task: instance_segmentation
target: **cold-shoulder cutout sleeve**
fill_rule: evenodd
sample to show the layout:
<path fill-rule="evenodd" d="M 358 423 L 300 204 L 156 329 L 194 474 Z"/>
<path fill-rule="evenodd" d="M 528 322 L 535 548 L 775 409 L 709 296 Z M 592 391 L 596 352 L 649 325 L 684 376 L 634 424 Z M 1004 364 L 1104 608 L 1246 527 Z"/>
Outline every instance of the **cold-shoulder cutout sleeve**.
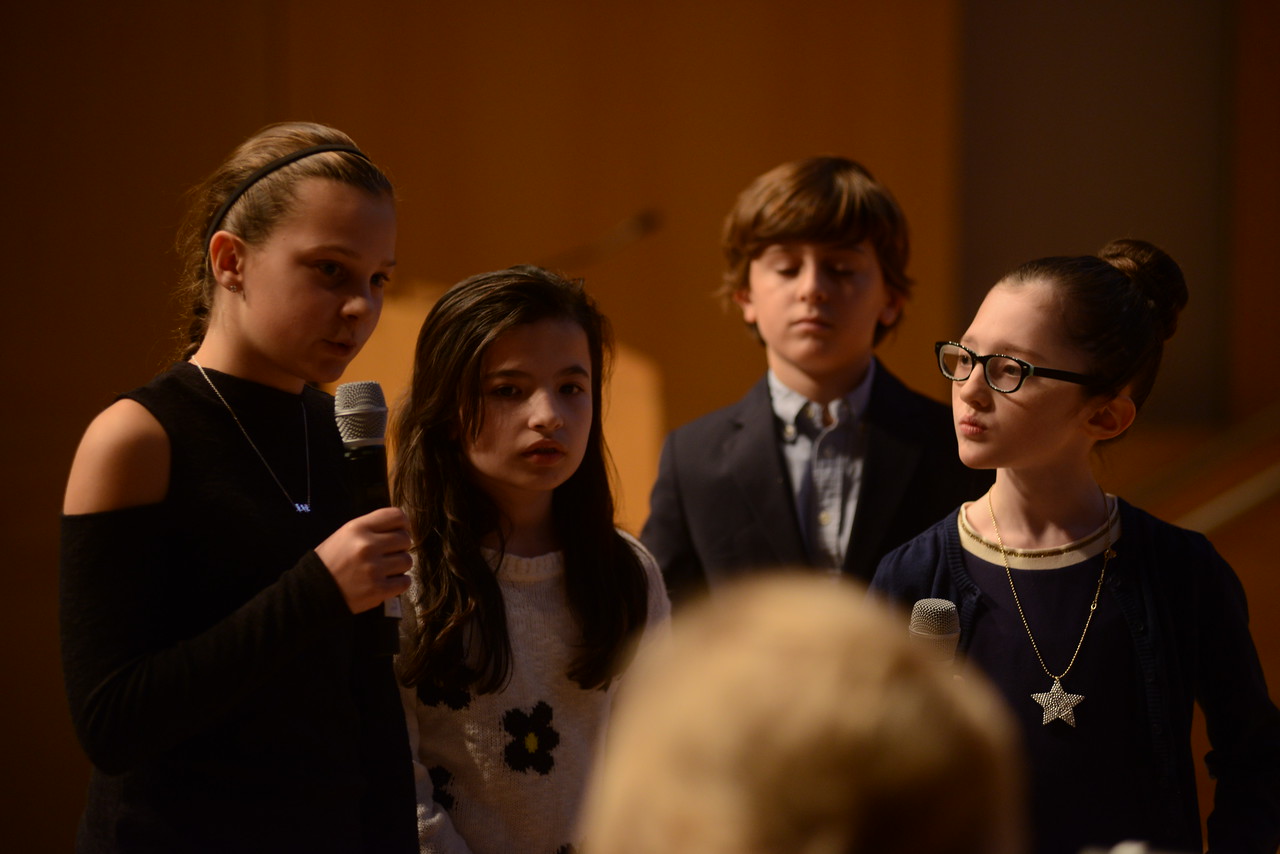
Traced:
<path fill-rule="evenodd" d="M 63 510 L 69 514 L 85 514 L 146 505 L 162 501 L 167 493 L 170 473 L 170 447 L 168 435 L 155 416 L 138 402 L 122 398 L 99 414 L 87 428 L 77 449 L 68 479 Z"/>

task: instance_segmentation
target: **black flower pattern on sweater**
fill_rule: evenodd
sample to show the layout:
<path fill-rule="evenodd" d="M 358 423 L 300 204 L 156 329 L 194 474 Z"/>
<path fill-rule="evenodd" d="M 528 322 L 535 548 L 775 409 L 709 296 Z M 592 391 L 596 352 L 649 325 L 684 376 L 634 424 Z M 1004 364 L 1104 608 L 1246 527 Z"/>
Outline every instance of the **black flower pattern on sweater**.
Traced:
<path fill-rule="evenodd" d="M 519 708 L 506 711 L 502 717 L 503 728 L 513 737 L 504 752 L 506 762 L 514 771 L 525 772 L 531 769 L 542 775 L 548 775 L 554 766 L 553 750 L 559 745 L 560 735 L 551 725 L 553 710 L 546 702 L 539 701 L 528 714 Z"/>
<path fill-rule="evenodd" d="M 470 704 L 472 696 L 467 690 L 459 688 L 446 688 L 423 679 L 417 683 L 417 695 L 420 701 L 425 705 L 434 707 L 442 704 L 455 711 L 460 711 L 464 709 Z"/>
<path fill-rule="evenodd" d="M 447 790 L 453 779 L 452 773 L 442 766 L 434 766 L 427 771 L 433 787 L 433 799 L 446 810 L 453 810 L 455 799 L 452 793 Z"/>

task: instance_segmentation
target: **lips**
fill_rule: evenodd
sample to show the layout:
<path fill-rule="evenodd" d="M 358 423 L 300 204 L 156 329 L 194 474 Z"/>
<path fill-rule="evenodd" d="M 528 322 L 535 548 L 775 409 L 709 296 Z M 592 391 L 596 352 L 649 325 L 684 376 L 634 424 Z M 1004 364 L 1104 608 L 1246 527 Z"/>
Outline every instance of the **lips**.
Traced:
<path fill-rule="evenodd" d="M 977 419 L 970 416 L 964 416 L 957 423 L 956 428 L 958 435 L 972 438 L 980 435 L 986 432 L 987 428 Z"/>
<path fill-rule="evenodd" d="M 521 456 L 536 464 L 545 465 L 550 465 L 558 462 L 566 456 L 566 451 L 560 444 L 550 440 L 542 440 L 531 445 L 521 452 Z"/>
<path fill-rule="evenodd" d="M 798 319 L 792 323 L 793 326 L 800 329 L 815 330 L 827 330 L 832 328 L 833 324 L 826 319 L 820 316 L 811 316 Z"/>
<path fill-rule="evenodd" d="M 352 340 L 332 339 L 325 339 L 324 344 L 334 355 L 344 358 L 349 358 L 354 356 L 358 351 L 360 346 L 357 342 Z"/>

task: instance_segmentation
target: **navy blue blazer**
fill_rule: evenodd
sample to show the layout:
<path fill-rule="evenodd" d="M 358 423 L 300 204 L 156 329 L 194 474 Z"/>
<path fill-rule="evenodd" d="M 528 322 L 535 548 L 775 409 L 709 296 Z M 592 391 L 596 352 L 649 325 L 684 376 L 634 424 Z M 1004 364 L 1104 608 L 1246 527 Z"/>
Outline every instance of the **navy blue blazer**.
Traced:
<path fill-rule="evenodd" d="M 651 494 L 650 514 L 640 537 L 661 565 L 673 603 L 685 600 L 738 575 L 766 569 L 812 565 L 796 514 L 766 378 L 762 378 L 741 400 L 674 430 L 664 442 L 657 480 Z M 880 559 L 893 548 L 919 534 L 960 503 L 980 496 L 992 482 L 993 473 L 973 471 L 960 463 L 950 408 L 911 390 L 882 366 L 877 365 L 864 420 L 867 432 L 866 452 L 855 518 L 842 571 L 869 582 Z"/>

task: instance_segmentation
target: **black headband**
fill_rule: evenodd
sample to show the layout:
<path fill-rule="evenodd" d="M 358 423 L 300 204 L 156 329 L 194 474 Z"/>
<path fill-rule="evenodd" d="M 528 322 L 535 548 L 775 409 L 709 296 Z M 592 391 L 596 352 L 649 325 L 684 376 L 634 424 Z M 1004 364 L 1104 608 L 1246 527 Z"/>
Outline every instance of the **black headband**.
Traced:
<path fill-rule="evenodd" d="M 207 257 L 212 236 L 217 232 L 224 218 L 230 209 L 251 187 L 265 176 L 298 160 L 320 153 L 330 151 L 344 151 L 355 155 L 371 163 L 366 155 L 353 145 L 337 143 L 315 145 L 299 149 L 269 162 L 257 169 L 248 176 L 231 192 L 210 221 L 204 237 L 204 249 Z"/>

